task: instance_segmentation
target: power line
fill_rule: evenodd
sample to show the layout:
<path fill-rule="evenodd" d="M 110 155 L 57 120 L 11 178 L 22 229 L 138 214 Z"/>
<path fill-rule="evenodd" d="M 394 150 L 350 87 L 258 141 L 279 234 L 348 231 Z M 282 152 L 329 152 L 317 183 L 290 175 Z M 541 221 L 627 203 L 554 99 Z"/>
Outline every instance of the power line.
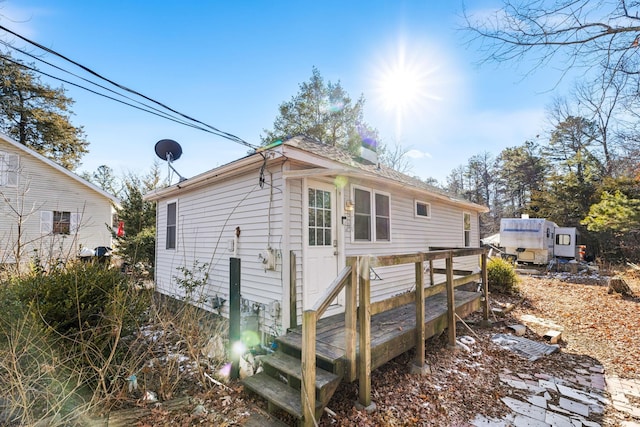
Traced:
<path fill-rule="evenodd" d="M 14 60 L 10 57 L 0 54 L 0 58 L 4 60 L 12 63 L 20 67 L 40 74 L 59 81 L 79 88 L 89 92 L 137 109 L 186 126 L 192 127 L 196 129 L 215 134 L 213 131 L 191 123 L 175 118 L 160 110 L 150 107 L 145 104 L 141 104 L 149 108 L 149 109 L 138 106 L 99 92 L 70 81 L 52 75 L 34 67 L 29 66 L 19 61 Z M 109 90 L 120 96 L 124 96 L 116 92 Z M 132 98 L 124 97 L 128 99 Z"/>
<path fill-rule="evenodd" d="M 252 144 L 233 134 L 226 132 L 174 109 L 163 103 L 105 77 L 90 68 L 83 65 L 63 55 L 52 49 L 46 47 L 1 25 L 0 29 L 19 38 L 24 41 L 44 51 L 62 59 L 76 66 L 101 80 L 105 81 L 118 88 L 147 100 L 187 120 L 198 124 L 210 129 L 211 133 L 256 150 L 257 146 Z M 75 84 L 73 85 L 94 93 L 96 92 Z M 197 127 L 197 129 L 204 130 L 204 129 Z M 56 77 L 48 76 L 54 78 Z"/>
<path fill-rule="evenodd" d="M 163 114 L 170 118 L 167 113 L 161 111 L 161 110 L 127 96 L 107 87 L 99 84 L 69 71 L 50 62 L 46 61 L 38 56 L 16 47 L 9 43 L 0 40 L 0 43 L 11 49 L 45 64 L 88 83 L 98 87 L 119 96 Z M 11 59 L 7 57 L 3 57 L 7 60 L 15 64 L 55 79 L 75 86 L 99 95 L 104 96 L 103 94 L 91 91 L 92 90 L 78 84 L 71 83 L 68 81 L 45 73 L 38 69 L 32 68 L 25 64 Z"/>

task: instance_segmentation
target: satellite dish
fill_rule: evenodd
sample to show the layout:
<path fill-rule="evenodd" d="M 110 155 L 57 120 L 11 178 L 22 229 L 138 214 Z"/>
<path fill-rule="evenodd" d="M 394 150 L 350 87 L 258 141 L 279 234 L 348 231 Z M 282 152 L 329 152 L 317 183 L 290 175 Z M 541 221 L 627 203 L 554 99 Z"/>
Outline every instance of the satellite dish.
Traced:
<path fill-rule="evenodd" d="M 179 143 L 173 140 L 169 139 L 162 139 L 155 144 L 155 152 L 160 159 L 167 161 L 168 166 L 172 171 L 178 175 L 180 183 L 181 182 L 187 179 L 183 177 L 172 167 L 171 163 L 176 160 L 177 160 L 181 157 L 182 153 L 182 149 Z"/>
<path fill-rule="evenodd" d="M 162 139 L 156 143 L 155 147 L 155 151 L 158 157 L 163 160 L 171 162 L 179 159 L 182 154 L 182 149 L 179 143 L 173 140 L 169 139 Z"/>

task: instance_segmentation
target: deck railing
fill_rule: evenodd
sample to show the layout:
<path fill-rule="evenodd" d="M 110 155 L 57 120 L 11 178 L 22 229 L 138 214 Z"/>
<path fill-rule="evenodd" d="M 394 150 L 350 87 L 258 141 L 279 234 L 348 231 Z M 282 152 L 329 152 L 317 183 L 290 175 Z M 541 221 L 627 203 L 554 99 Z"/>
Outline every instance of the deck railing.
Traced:
<path fill-rule="evenodd" d="M 313 308 L 304 311 L 302 323 L 302 375 L 301 398 L 304 426 L 314 426 L 315 407 L 316 351 L 317 322 L 342 290 L 345 290 L 345 366 L 344 378 L 349 381 L 359 379 L 359 403 L 365 407 L 371 406 L 371 316 L 415 301 L 416 313 L 416 359 L 414 363 L 419 367 L 425 367 L 425 298 L 447 290 L 447 320 L 449 346 L 455 346 L 456 338 L 456 319 L 454 293 L 455 288 L 464 284 L 477 281 L 482 283 L 484 299 L 483 316 L 486 321 L 489 315 L 487 274 L 487 250 L 482 248 L 465 248 L 376 257 L 368 256 L 348 257 L 346 266 L 339 274 Z M 415 290 L 379 302 L 371 303 L 370 292 L 370 268 L 400 265 L 415 263 Z M 453 259 L 456 257 L 481 255 L 481 271 L 477 273 L 465 271 L 453 271 Z M 429 262 L 430 286 L 425 288 L 424 283 L 424 262 Z M 445 260 L 445 270 L 434 269 L 433 262 L 441 259 Z M 445 274 L 445 281 L 438 284 L 434 283 L 435 272 Z M 359 351 L 356 360 L 356 337 L 359 337 Z M 359 331 L 356 331 L 356 321 L 359 321 Z M 454 275 L 463 276 L 454 279 Z"/>

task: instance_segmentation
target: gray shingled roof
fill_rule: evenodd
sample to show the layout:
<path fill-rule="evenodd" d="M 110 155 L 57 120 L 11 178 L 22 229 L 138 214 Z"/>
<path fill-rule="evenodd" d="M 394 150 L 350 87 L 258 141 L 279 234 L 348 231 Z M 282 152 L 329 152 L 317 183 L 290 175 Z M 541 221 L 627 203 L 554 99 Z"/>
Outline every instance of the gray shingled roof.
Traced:
<path fill-rule="evenodd" d="M 340 163 L 352 168 L 360 170 L 407 185 L 468 203 L 473 203 L 457 195 L 453 194 L 437 187 L 431 185 L 417 178 L 401 173 L 382 164 L 372 164 L 368 162 L 364 162 L 351 154 L 339 148 L 322 143 L 304 136 L 297 136 L 284 142 L 284 145 L 295 147 L 308 152 Z"/>

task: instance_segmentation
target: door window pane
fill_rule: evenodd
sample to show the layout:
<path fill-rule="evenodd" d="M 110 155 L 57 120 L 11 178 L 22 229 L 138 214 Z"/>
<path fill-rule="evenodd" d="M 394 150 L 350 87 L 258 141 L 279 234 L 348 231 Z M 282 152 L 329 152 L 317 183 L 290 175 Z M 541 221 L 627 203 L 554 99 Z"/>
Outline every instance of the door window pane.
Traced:
<path fill-rule="evenodd" d="M 309 188 L 308 192 L 309 206 L 308 205 L 309 219 L 308 223 L 309 231 L 309 240 L 308 244 L 311 246 L 327 246 L 331 245 L 332 226 L 331 193 L 328 191 L 317 189 Z"/>

